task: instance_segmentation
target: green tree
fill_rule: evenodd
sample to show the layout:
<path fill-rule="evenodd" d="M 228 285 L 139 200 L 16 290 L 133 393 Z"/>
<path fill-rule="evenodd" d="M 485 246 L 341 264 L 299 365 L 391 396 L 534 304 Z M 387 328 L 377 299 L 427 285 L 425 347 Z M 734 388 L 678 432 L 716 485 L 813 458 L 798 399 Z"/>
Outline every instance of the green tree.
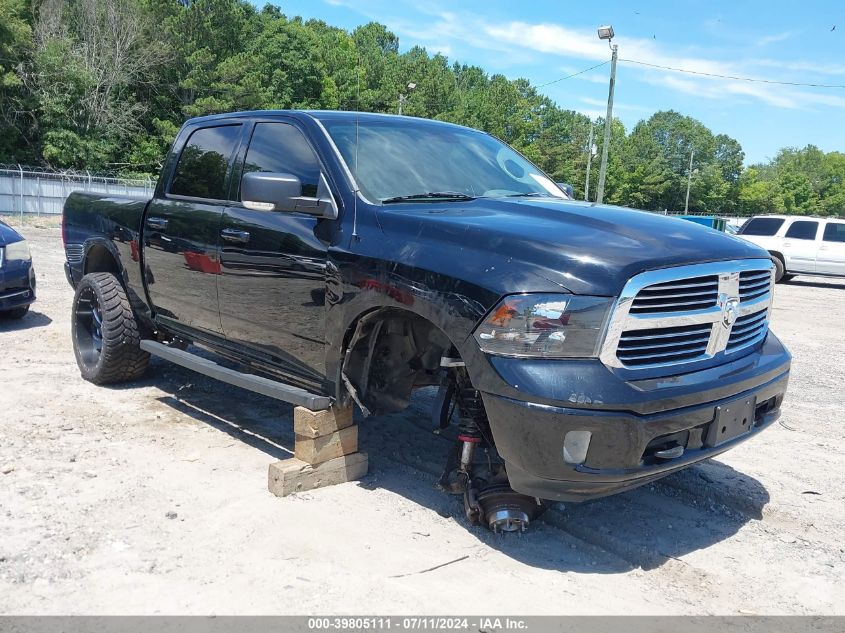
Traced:
<path fill-rule="evenodd" d="M 395 113 L 402 94 L 404 114 L 440 119 L 484 130 L 515 146 L 558 181 L 572 184 L 579 199 L 583 197 L 591 121 L 583 115 L 561 108 L 524 79 L 487 74 L 482 67 L 460 64 L 415 45 L 400 53 L 399 38 L 382 24 L 371 22 L 349 31 L 319 21 L 287 16 L 275 5 L 259 9 L 246 0 L 39 0 L 33 12 L 32 0 L 0 0 L 0 161 L 156 175 L 184 117 L 243 109 L 323 108 Z M 825 153 L 815 146 L 783 149 L 768 163 L 743 168 L 744 154 L 738 141 L 724 134 L 715 134 L 697 120 L 673 111 L 662 111 L 636 124 L 629 134 L 618 120 L 612 121 L 605 194 L 607 202 L 656 210 L 682 210 L 689 176 L 689 158 L 693 152 L 690 209 L 720 214 L 778 212 L 845 214 L 845 153 Z M 598 159 L 593 162 L 589 197 L 594 200 L 600 167 Z M 600 155 L 603 138 L 603 120 L 595 123 L 595 142 Z"/>
<path fill-rule="evenodd" d="M 15 150 L 29 145 L 29 136 L 35 122 L 29 112 L 32 106 L 21 77 L 20 68 L 31 51 L 32 43 L 32 16 L 31 5 L 28 0 L 0 0 L 0 162 L 16 162 L 24 156 L 33 154 L 31 147 L 16 156 Z"/>
<path fill-rule="evenodd" d="M 134 87 L 153 81 L 155 69 L 166 60 L 167 54 L 156 39 L 153 25 L 143 7 L 134 0 L 80 0 L 67 6 L 59 0 L 46 0 L 40 6 L 36 28 L 38 36 L 31 63 L 28 86 L 37 102 L 43 159 L 52 166 L 86 168 L 100 170 L 124 166 L 126 149 L 133 135 L 143 132 L 141 120 L 147 106 L 136 98 Z"/>
<path fill-rule="evenodd" d="M 750 167 L 741 174 L 739 181 L 739 195 L 738 200 L 740 212 L 747 215 L 757 215 L 771 213 L 785 213 L 785 205 L 779 188 L 774 181 L 765 178 L 759 167 Z"/>

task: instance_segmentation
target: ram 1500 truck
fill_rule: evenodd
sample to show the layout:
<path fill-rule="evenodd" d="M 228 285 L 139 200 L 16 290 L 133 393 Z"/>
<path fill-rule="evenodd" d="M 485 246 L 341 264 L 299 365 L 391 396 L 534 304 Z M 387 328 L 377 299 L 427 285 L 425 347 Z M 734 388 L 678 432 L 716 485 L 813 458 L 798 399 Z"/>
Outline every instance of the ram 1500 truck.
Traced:
<path fill-rule="evenodd" d="M 255 391 L 314 409 L 356 403 L 366 416 L 405 409 L 415 387 L 437 386 L 433 418 L 437 425 L 458 427 L 440 484 L 451 492 L 463 494 L 468 516 L 497 530 L 523 530 L 545 500 L 580 501 L 628 490 L 718 454 L 755 435 L 777 419 L 788 381 L 791 356 L 768 327 L 773 295 L 773 264 L 767 252 L 745 241 L 684 221 L 635 210 L 575 202 L 536 166 L 493 136 L 465 127 L 424 119 L 349 112 L 259 111 L 190 119 L 176 136 L 151 201 L 74 192 L 65 203 L 63 230 L 68 278 L 74 289 L 72 337 L 81 376 L 98 384 L 136 379 L 146 370 L 149 352 Z M 209 360 L 207 352 L 238 363 L 238 370 Z M 185 349 L 189 343 L 205 349 L 203 358 Z"/>

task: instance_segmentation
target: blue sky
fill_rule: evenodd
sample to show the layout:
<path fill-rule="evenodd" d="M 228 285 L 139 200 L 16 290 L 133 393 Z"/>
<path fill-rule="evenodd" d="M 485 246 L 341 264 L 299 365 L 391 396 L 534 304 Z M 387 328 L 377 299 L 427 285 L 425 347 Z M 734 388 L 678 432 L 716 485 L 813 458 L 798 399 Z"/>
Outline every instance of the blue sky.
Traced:
<path fill-rule="evenodd" d="M 845 85 L 845 0 L 767 1 L 732 0 L 617 1 L 589 2 L 538 0 L 508 1 L 488 0 L 287 0 L 277 3 L 286 14 L 320 19 L 348 30 L 369 21 L 380 21 L 398 35 L 403 52 L 416 44 L 446 55 L 452 60 L 480 66 L 488 72 L 527 78 L 537 86 L 610 59 L 607 44 L 596 39 L 596 26 L 608 23 L 614 25 L 620 58 L 708 73 L 792 82 Z M 788 86 L 711 78 L 663 70 L 619 61 L 614 113 L 629 130 L 637 121 L 660 109 L 674 109 L 700 120 L 716 133 L 726 133 L 741 141 L 748 164 L 772 158 L 781 147 L 814 144 L 826 151 L 845 151 L 845 89 Z M 605 114 L 609 64 L 595 70 L 540 89 L 563 108 L 578 110 L 592 117 Z"/>

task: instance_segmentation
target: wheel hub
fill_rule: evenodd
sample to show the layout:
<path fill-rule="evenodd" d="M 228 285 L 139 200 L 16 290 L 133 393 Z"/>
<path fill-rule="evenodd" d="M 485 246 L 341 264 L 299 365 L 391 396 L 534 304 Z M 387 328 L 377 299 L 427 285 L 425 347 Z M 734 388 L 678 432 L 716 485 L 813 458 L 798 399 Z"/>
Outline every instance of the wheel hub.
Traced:
<path fill-rule="evenodd" d="M 537 516 L 541 507 L 534 498 L 515 492 L 508 484 L 496 483 L 481 489 L 477 496 L 477 502 L 481 509 L 482 520 L 494 533 L 511 532 L 526 532 L 531 520 Z"/>

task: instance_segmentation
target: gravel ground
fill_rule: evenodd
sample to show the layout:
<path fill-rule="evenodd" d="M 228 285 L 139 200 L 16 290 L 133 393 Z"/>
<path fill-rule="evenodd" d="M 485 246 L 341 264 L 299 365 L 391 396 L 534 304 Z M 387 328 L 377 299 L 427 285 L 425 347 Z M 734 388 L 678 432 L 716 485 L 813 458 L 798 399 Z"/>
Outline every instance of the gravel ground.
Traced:
<path fill-rule="evenodd" d="M 794 354 L 793 376 L 780 423 L 733 451 L 644 488 L 587 504 L 554 507 L 527 535 L 499 537 L 465 523 L 460 500 L 437 491 L 433 486 L 449 445 L 429 430 L 430 392 L 421 392 L 405 413 L 362 421 L 360 448 L 370 453 L 370 473 L 363 481 L 279 499 L 266 491 L 268 463 L 292 454 L 291 408 L 155 360 L 146 380 L 116 388 L 98 388 L 80 379 L 69 340 L 71 291 L 64 278 L 59 230 L 29 225 L 22 230 L 31 243 L 38 275 L 39 299 L 23 322 L 0 322 L 0 614 L 512 613 L 517 614 L 845 614 L 845 450 L 842 438 L 845 283 L 806 277 L 777 287 L 773 326 Z M 417 572 L 456 560 L 427 574 Z"/>

